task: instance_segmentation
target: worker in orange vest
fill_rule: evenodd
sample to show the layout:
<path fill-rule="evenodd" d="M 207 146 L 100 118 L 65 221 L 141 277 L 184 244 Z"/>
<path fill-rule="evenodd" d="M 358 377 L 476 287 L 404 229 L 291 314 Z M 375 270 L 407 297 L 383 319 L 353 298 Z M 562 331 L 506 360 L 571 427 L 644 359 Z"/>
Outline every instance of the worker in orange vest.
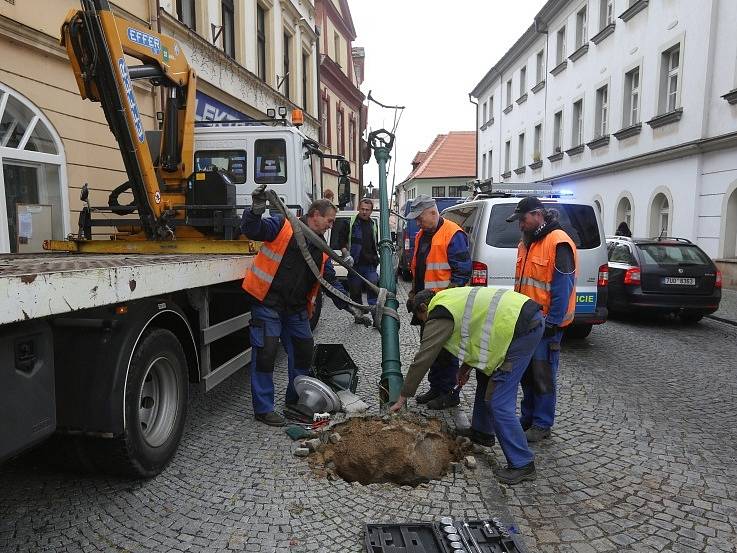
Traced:
<path fill-rule="evenodd" d="M 575 244 L 559 224 L 557 210 L 546 208 L 539 198 L 529 196 L 520 200 L 511 216 L 507 218 L 508 222 L 518 221 L 522 236 L 518 249 L 515 276 L 515 290 L 531 298 L 541 306 L 545 320 L 545 331 L 522 380 L 523 394 L 520 421 L 525 431 L 528 442 L 537 442 L 550 436 L 554 421 L 556 401 L 556 386 L 563 329 L 573 321 L 575 310 L 575 282 L 577 266 L 577 252 Z"/>
<path fill-rule="evenodd" d="M 293 385 L 294 378 L 309 373 L 311 366 L 314 343 L 310 326 L 310 319 L 314 311 L 320 286 L 319 282 L 308 266 L 294 238 L 291 224 L 283 217 L 262 217 L 267 205 L 264 185 L 256 188 L 252 194 L 252 207 L 243 211 L 241 231 L 250 239 L 264 241 L 258 254 L 247 271 L 242 286 L 252 299 L 251 308 L 250 337 L 252 350 L 250 378 L 253 409 L 256 420 L 272 426 L 284 426 L 285 418 L 274 411 L 274 395 L 273 372 L 279 340 L 288 355 L 288 382 L 285 399 L 287 405 L 297 403 L 298 398 Z M 313 201 L 302 221 L 321 237 L 332 225 L 336 216 L 336 208 L 327 199 Z M 329 257 L 312 243 L 307 242 L 309 251 L 325 279 L 342 292 L 346 292 L 338 282 Z M 349 311 L 354 317 L 363 316 L 359 310 L 332 296 L 336 307 Z"/>
<path fill-rule="evenodd" d="M 409 294 L 408 307 L 417 292 L 428 289 L 436 292 L 447 288 L 467 285 L 471 277 L 471 263 L 468 238 L 465 232 L 455 223 L 440 216 L 435 199 L 424 194 L 420 194 L 412 202 L 407 218 L 417 220 L 419 230 L 415 237 L 415 244 L 411 267 L 413 278 L 413 286 Z M 456 388 L 458 369 L 458 359 L 443 349 L 431 367 L 428 376 L 430 387 L 429 391 L 415 397 L 418 404 L 426 404 L 429 409 L 444 409 L 459 405 L 459 388 Z M 413 315 L 411 324 L 418 325 L 422 323 Z"/>

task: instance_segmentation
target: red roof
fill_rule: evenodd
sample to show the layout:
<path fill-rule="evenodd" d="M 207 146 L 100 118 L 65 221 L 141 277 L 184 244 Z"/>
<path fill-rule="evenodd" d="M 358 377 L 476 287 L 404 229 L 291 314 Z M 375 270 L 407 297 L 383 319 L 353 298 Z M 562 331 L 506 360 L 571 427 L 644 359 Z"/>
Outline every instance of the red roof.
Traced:
<path fill-rule="evenodd" d="M 451 131 L 447 134 L 439 134 L 427 150 L 418 152 L 413 159 L 413 164 L 419 162 L 405 180 L 432 178 L 475 177 L 476 171 L 476 160 L 475 143 L 476 135 L 474 131 Z"/>

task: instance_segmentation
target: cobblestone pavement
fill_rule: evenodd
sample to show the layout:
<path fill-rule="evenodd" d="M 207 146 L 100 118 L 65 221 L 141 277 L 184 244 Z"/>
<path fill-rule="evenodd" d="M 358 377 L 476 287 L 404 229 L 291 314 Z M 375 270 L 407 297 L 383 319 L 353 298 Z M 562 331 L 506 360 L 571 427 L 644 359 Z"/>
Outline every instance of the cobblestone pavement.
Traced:
<path fill-rule="evenodd" d="M 721 319 L 737 324 L 737 290 L 722 289 L 722 297 L 719 305 L 719 309 L 713 314 L 713 318 Z"/>
<path fill-rule="evenodd" d="M 737 434 L 737 329 L 708 319 L 693 327 L 664 322 L 611 321 L 593 331 L 589 340 L 567 343 L 562 354 L 557 421 L 552 437 L 536 447 L 538 480 L 508 489 L 512 513 L 520 521 L 530 549 L 545 552 L 643 551 L 710 552 L 736 551 L 737 543 L 737 470 L 735 466 Z"/>
<path fill-rule="evenodd" d="M 630 551 L 737 551 L 737 474 L 734 445 L 737 438 L 737 328 L 707 319 L 694 327 L 670 322 L 612 321 L 594 331 L 588 340 L 566 343 L 562 358 L 558 418 L 552 438 L 536 446 L 538 480 L 513 487 L 498 487 L 490 470 L 504 459 L 498 447 L 479 455 L 479 469 L 454 474 L 418 488 L 377 485 L 364 486 L 314 477 L 304 461 L 291 455 L 295 446 L 284 433 L 253 422 L 246 373 L 237 373 L 227 384 L 206 395 L 193 393 L 185 436 L 173 463 L 157 478 L 143 482 L 58 472 L 36 451 L 0 468 L 0 551 L 291 551 L 360 552 L 363 522 L 428 521 L 442 515 L 471 518 L 508 517 L 507 505 L 530 551 L 559 552 Z M 348 316 L 327 307 L 317 337 L 318 342 L 342 342 L 362 369 L 359 394 L 378 412 L 376 385 L 380 352 L 378 333 L 352 324 Z M 419 338 L 417 330 L 404 323 L 401 330 L 402 364 L 406 370 Z M 283 358 L 276 374 L 286 372 Z M 442 415 L 450 424 L 453 413 Z M 472 381 L 465 398 L 471 399 Z"/>
<path fill-rule="evenodd" d="M 243 370 L 205 396 L 193 391 L 185 434 L 173 462 L 161 475 L 149 481 L 134 481 L 59 472 L 47 463 L 38 450 L 0 468 L 0 551 L 65 552 L 90 551 L 150 552 L 169 551 L 338 552 L 362 552 L 363 523 L 399 521 L 432 521 L 443 515 L 473 519 L 499 516 L 509 521 L 502 494 L 481 452 L 477 470 L 462 470 L 417 488 L 375 484 L 366 486 L 314 477 L 305 460 L 292 456 L 296 446 L 281 429 L 273 429 L 253 421 L 247 375 Z M 328 301 L 316 336 L 317 342 L 343 343 L 362 370 L 358 394 L 371 405 L 370 412 L 377 413 L 381 353 L 379 332 L 354 325 L 351 316 L 337 312 Z M 417 330 L 403 323 L 401 334 L 403 366 L 408 366 L 419 339 Z M 276 374 L 278 397 L 283 394 L 287 361 L 282 355 Z M 443 414 L 450 423 L 452 414 Z"/>

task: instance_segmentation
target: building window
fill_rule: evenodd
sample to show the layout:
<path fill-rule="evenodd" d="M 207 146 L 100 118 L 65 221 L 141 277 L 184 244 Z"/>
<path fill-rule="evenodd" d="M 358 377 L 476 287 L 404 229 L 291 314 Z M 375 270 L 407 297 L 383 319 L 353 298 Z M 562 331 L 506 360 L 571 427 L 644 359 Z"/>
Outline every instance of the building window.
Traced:
<path fill-rule="evenodd" d="M 178 17 L 179 21 L 193 30 L 196 30 L 196 9 L 195 0 L 177 0 L 176 5 Z"/>
<path fill-rule="evenodd" d="M 235 25 L 233 0 L 222 0 L 221 5 L 221 16 L 223 48 L 225 54 L 231 58 L 235 58 Z"/>
<path fill-rule="evenodd" d="M 309 74 L 309 55 L 303 52 L 302 57 L 302 106 L 306 112 L 308 110 Z"/>
<path fill-rule="evenodd" d="M 583 143 L 583 100 L 579 100 L 573 104 L 572 134 L 572 147 L 576 147 Z"/>
<path fill-rule="evenodd" d="M 487 102 L 484 102 L 482 106 L 482 124 L 486 122 L 488 119 L 488 106 Z"/>
<path fill-rule="evenodd" d="M 525 165 L 525 133 L 521 133 L 518 137 L 518 160 L 517 167 L 520 168 Z"/>
<path fill-rule="evenodd" d="M 533 161 L 540 161 L 542 153 L 542 124 L 537 124 L 534 129 L 534 142 Z"/>
<path fill-rule="evenodd" d="M 553 136 L 554 153 L 559 153 L 562 151 L 563 137 L 563 114 L 562 110 L 554 114 L 554 138 Z"/>
<path fill-rule="evenodd" d="M 481 174 L 481 178 L 486 180 L 487 176 L 487 169 L 486 171 L 487 165 L 487 155 L 485 152 L 483 155 L 482 153 Z"/>
<path fill-rule="evenodd" d="M 266 47 L 267 43 L 266 26 L 266 16 L 265 11 L 261 6 L 257 6 L 257 77 L 263 81 L 266 81 Z"/>
<path fill-rule="evenodd" d="M 322 97 L 321 128 L 321 140 L 323 144 L 330 146 L 331 141 L 330 124 L 330 107 L 329 98 L 326 93 L 326 95 Z"/>
<path fill-rule="evenodd" d="M 566 29 L 564 25 L 557 33 L 556 52 L 556 66 L 566 60 Z"/>
<path fill-rule="evenodd" d="M 650 237 L 656 237 L 662 235 L 669 235 L 670 231 L 670 205 L 667 196 L 662 193 L 658 193 L 654 198 L 651 207 Z"/>
<path fill-rule="evenodd" d="M 608 86 L 606 85 L 596 90 L 596 110 L 595 133 L 595 137 L 598 138 L 608 134 Z"/>
<path fill-rule="evenodd" d="M 349 123 L 349 147 L 350 159 L 356 161 L 356 126 L 355 121 L 352 117 Z"/>
<path fill-rule="evenodd" d="M 451 197 L 462 197 L 464 193 L 467 189 L 465 186 L 449 186 L 448 189 L 448 196 Z"/>
<path fill-rule="evenodd" d="M 341 109 L 336 109 L 336 134 L 338 150 L 338 155 L 345 155 L 344 125 L 344 111 Z"/>
<path fill-rule="evenodd" d="M 594 200 L 593 204 L 594 203 L 597 210 L 600 215 L 602 214 L 602 205 L 600 201 L 598 200 Z"/>
<path fill-rule="evenodd" d="M 489 119 L 493 118 L 494 114 L 494 96 L 491 96 L 489 100 Z"/>
<path fill-rule="evenodd" d="M 614 0 L 600 0 L 600 29 L 602 29 L 614 22 Z"/>
<path fill-rule="evenodd" d="M 432 197 L 445 197 L 445 186 L 434 186 L 431 188 L 432 192 L 432 194 L 431 192 Z"/>
<path fill-rule="evenodd" d="M 505 144 L 505 154 L 504 165 L 505 173 L 508 173 L 510 171 L 511 159 L 511 141 L 506 141 Z"/>
<path fill-rule="evenodd" d="M 627 197 L 623 197 L 619 202 L 617 209 L 617 218 L 615 222 L 615 227 L 619 225 L 621 222 L 625 222 L 630 229 L 634 228 L 633 227 L 632 218 L 632 206 L 630 201 Z"/>
<path fill-rule="evenodd" d="M 492 150 L 490 149 L 487 157 L 488 163 L 487 178 L 492 178 L 493 173 L 492 172 L 492 162 L 493 158 L 492 154 Z"/>
<path fill-rule="evenodd" d="M 29 101 L 0 83 L 0 193 L 5 201 L 5 209 L 0 215 L 0 253 L 32 253 L 43 252 L 43 240 L 48 239 L 62 240 L 67 233 L 68 201 L 69 194 L 66 184 L 65 157 L 61 141 L 40 110 Z"/>
<path fill-rule="evenodd" d="M 283 49 L 282 86 L 282 91 L 285 97 L 290 98 L 290 82 L 291 78 L 290 63 L 290 56 L 291 36 L 284 32 L 283 39 Z"/>
<path fill-rule="evenodd" d="M 659 113 L 666 113 L 671 112 L 680 106 L 680 85 L 679 81 L 680 65 L 680 44 L 662 53 L 661 66 L 661 92 L 659 102 Z"/>
<path fill-rule="evenodd" d="M 536 84 L 542 82 L 544 79 L 544 51 L 542 50 L 537 53 L 536 60 Z"/>
<path fill-rule="evenodd" d="M 526 66 L 523 66 L 520 70 L 520 96 L 521 96 L 525 94 L 527 85 L 526 80 Z"/>
<path fill-rule="evenodd" d="M 639 107 L 640 101 L 640 69 L 638 67 L 626 73 L 625 78 L 623 114 L 623 127 L 628 127 L 636 124 L 640 122 L 640 111 Z"/>
<path fill-rule="evenodd" d="M 506 102 L 507 106 L 511 106 L 513 101 L 512 96 L 512 81 L 513 80 L 509 79 L 506 84 Z"/>
<path fill-rule="evenodd" d="M 584 7 L 577 13 L 576 18 L 576 47 L 578 48 L 584 45 L 588 41 L 587 34 L 587 9 L 588 8 Z"/>
<path fill-rule="evenodd" d="M 334 60 L 342 69 L 341 54 L 341 44 L 340 35 L 336 32 L 334 32 Z"/>

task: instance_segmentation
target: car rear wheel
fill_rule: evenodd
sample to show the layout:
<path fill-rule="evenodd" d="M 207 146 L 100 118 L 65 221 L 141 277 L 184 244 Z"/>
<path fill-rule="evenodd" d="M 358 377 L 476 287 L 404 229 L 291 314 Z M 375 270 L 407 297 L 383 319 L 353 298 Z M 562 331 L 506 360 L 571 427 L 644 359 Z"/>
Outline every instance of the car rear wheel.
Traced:
<path fill-rule="evenodd" d="M 682 313 L 680 316 L 682 322 L 686 324 L 694 324 L 698 323 L 702 319 L 704 315 L 699 313 Z"/>
<path fill-rule="evenodd" d="M 566 328 L 565 335 L 567 338 L 576 339 L 582 339 L 588 337 L 592 330 L 593 325 L 589 324 L 580 324 L 578 325 L 572 325 Z"/>

